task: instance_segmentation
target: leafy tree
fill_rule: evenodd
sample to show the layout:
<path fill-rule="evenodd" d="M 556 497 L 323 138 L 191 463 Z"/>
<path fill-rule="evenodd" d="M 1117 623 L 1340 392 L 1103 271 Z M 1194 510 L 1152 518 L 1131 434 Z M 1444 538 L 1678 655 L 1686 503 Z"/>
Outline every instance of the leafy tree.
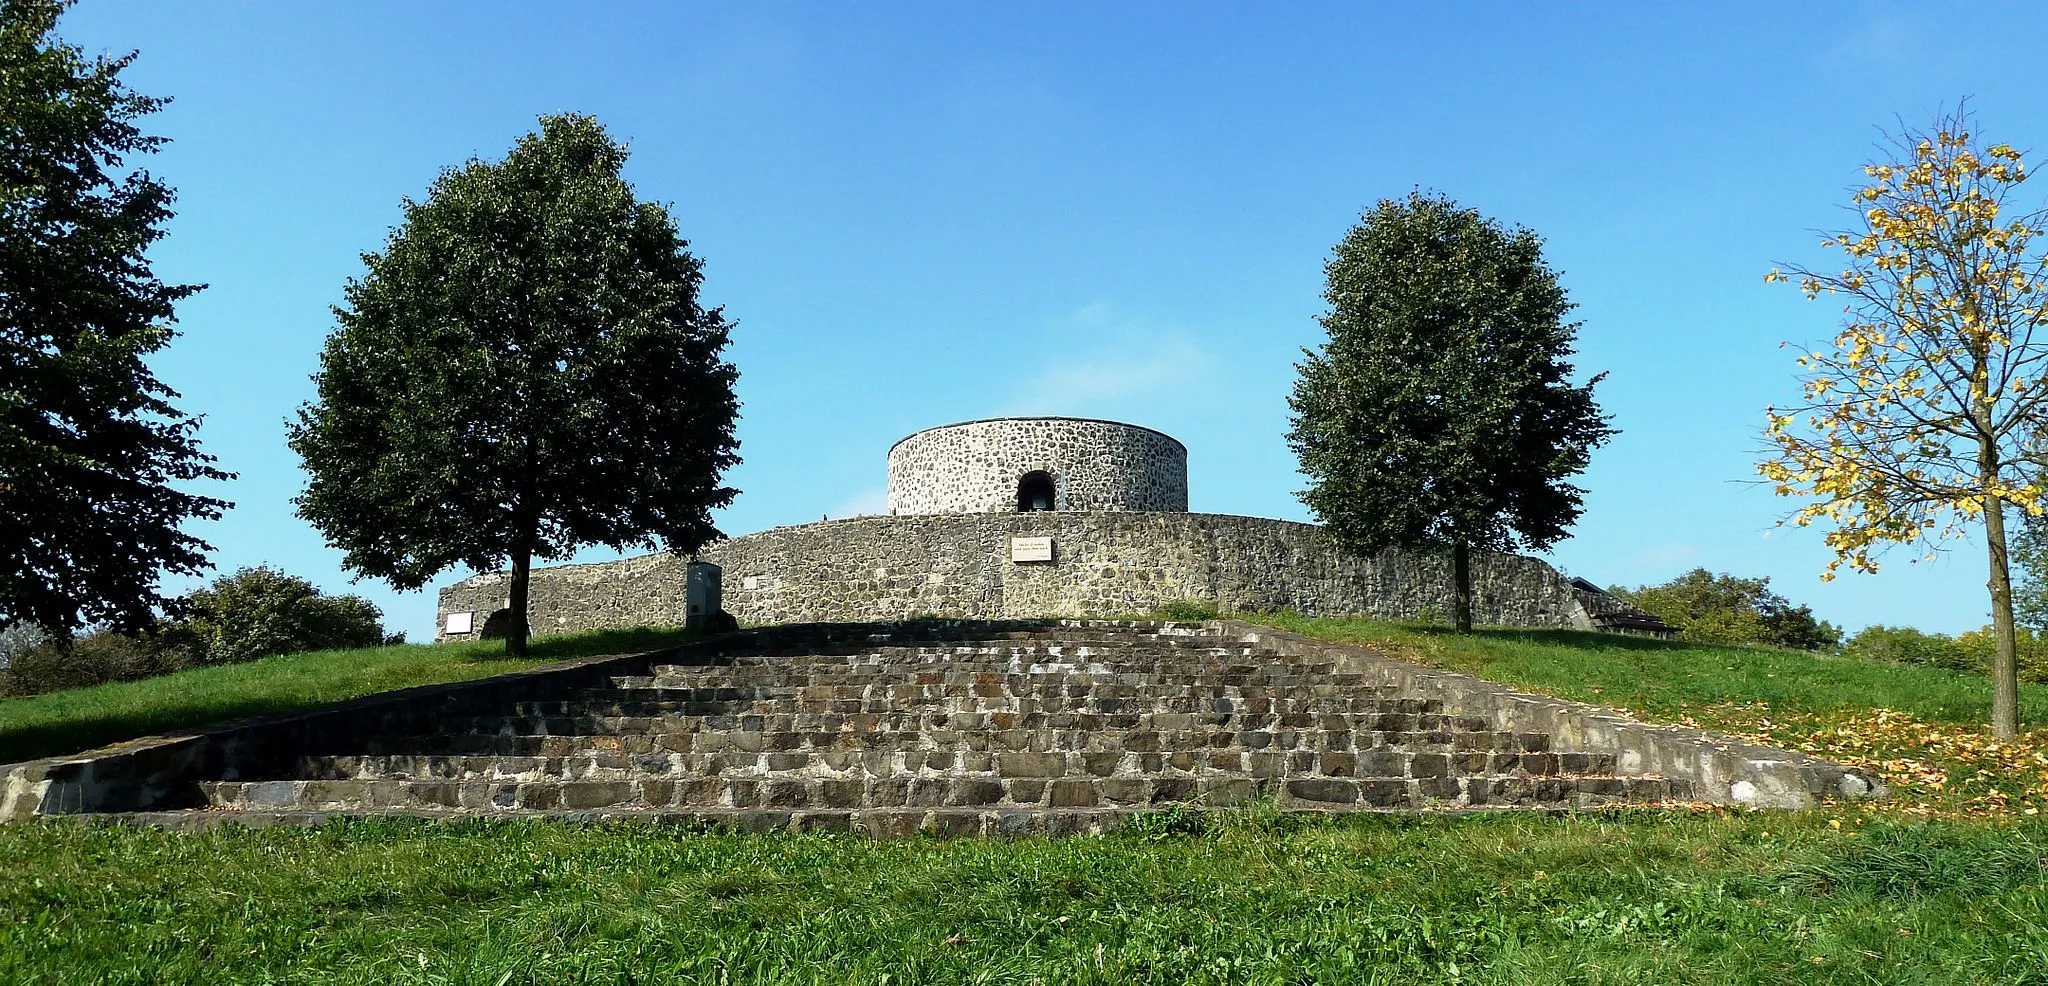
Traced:
<path fill-rule="evenodd" d="M 689 553 L 718 535 L 708 515 L 736 495 L 718 479 L 735 462 L 736 370 L 720 358 L 730 330 L 721 310 L 700 306 L 701 268 L 665 207 L 638 201 L 620 174 L 627 153 L 589 116 L 548 116 L 500 162 L 473 161 L 442 173 L 423 202 L 408 201 L 383 253 L 365 254 L 366 275 L 349 283 L 317 375 L 318 400 L 302 407 L 289 437 L 311 477 L 298 511 L 338 547 L 352 570 L 413 590 L 453 564 L 489 571 L 510 563 L 511 654 L 524 654 L 531 560 L 562 558 L 584 545 L 649 546 Z"/>
<path fill-rule="evenodd" d="M 2023 515 L 2021 525 L 2009 537 L 2009 560 L 2018 578 L 2013 591 L 2014 616 L 2017 623 L 2038 632 L 2048 632 L 2048 515 Z"/>
<path fill-rule="evenodd" d="M 164 636 L 187 649 L 196 664 L 236 663 L 272 655 L 314 650 L 376 646 L 384 641 L 380 609 L 359 596 L 327 596 L 309 581 L 265 566 L 241 569 L 189 594 L 185 617 L 174 623 Z"/>
<path fill-rule="evenodd" d="M 1875 662 L 1922 665 L 1976 674 L 1987 674 L 1995 659 L 1997 646 L 1995 628 L 1988 626 L 1952 637 L 1944 634 L 1928 633 L 1905 627 L 1871 626 L 1852 637 L 1843 647 L 1843 656 Z M 2048 682 L 2048 639 L 2026 627 L 2019 627 L 2015 635 L 2019 679 L 2026 682 Z"/>
<path fill-rule="evenodd" d="M 142 627 L 165 600 L 156 590 L 162 573 L 196 574 L 207 568 L 208 544 L 180 530 L 187 519 L 217 519 L 230 503 L 174 489 L 174 482 L 228 479 L 196 445 L 197 419 L 180 414 L 169 402 L 179 396 L 156 378 L 143 360 L 173 339 L 174 304 L 200 289 L 193 285 L 166 285 L 153 275 L 145 254 L 171 216 L 172 189 L 143 170 L 126 170 L 128 158 L 154 152 L 165 139 L 143 134 L 134 122 L 166 101 L 133 93 L 118 77 L 135 56 L 89 58 L 52 35 L 66 1 L 0 0 L 0 519 L 0 625 L 28 622 L 64 639 L 89 622 Z"/>
<path fill-rule="evenodd" d="M 1943 634 L 1923 632 L 1911 627 L 1876 626 L 1867 627 L 1849 639 L 1843 646 L 1843 656 L 1878 663 L 1911 664 L 1970 671 L 1981 670 L 1985 665 L 1954 638 Z"/>
<path fill-rule="evenodd" d="M 1990 599 L 1995 642 L 1992 732 L 1999 739 L 2018 733 L 2017 669 L 2006 521 L 2009 506 L 2034 514 L 2046 506 L 2040 465 L 2041 422 L 2048 396 L 2048 334 L 2036 335 L 2048 303 L 2048 257 L 2035 242 L 2048 212 L 2010 209 L 2013 192 L 2027 177 L 2020 151 L 1975 139 L 1967 111 L 1938 114 L 1928 129 L 1887 134 L 1889 159 L 1865 165 L 1871 183 L 1854 194 L 1857 226 L 1827 235 L 1825 243 L 1847 254 L 1839 273 L 1793 266 L 1767 274 L 1768 282 L 1795 279 L 1810 300 L 1824 294 L 1845 298 L 1846 321 L 1832 343 L 1799 357 L 1804 395 L 1800 405 L 1767 411 L 1772 454 L 1757 467 L 1780 495 L 1812 498 L 1787 519 L 1800 526 L 1825 522 L 1834 557 L 1821 577 L 1831 579 L 1840 565 L 1874 573 L 1882 549 L 1902 543 L 1925 547 L 1980 527 L 1988 549 Z"/>
<path fill-rule="evenodd" d="M 1815 618 L 1809 606 L 1796 606 L 1768 588 L 1769 578 L 1741 578 L 1697 568 L 1661 585 L 1632 589 L 1611 588 L 1609 592 L 1679 629 L 1681 639 L 1704 643 L 1760 644 L 1816 651 L 1833 651 L 1841 642 L 1841 629 Z"/>
<path fill-rule="evenodd" d="M 1441 197 L 1414 192 L 1404 201 L 1383 200 L 1349 231 L 1325 266 L 1329 311 L 1320 320 L 1330 339 L 1320 352 L 1306 351 L 1290 403 L 1293 414 L 1288 440 L 1311 484 L 1300 497 L 1347 550 L 1367 554 L 1392 546 L 1448 545 L 1452 556 L 1456 627 L 1471 629 L 1470 550 L 1544 549 L 1562 538 L 1581 511 L 1581 490 L 1565 481 L 1585 468 L 1590 452 L 1614 433 L 1593 401 L 1592 388 L 1569 383 L 1576 324 L 1561 321 L 1572 306 L 1541 254 L 1541 239 L 1527 228 L 1511 230 Z"/>
<path fill-rule="evenodd" d="M 0 676 L 0 694 L 19 696 L 156 676 L 180 670 L 186 666 L 186 654 L 152 636 L 101 629 L 78 638 L 47 640 L 14 656 Z"/>

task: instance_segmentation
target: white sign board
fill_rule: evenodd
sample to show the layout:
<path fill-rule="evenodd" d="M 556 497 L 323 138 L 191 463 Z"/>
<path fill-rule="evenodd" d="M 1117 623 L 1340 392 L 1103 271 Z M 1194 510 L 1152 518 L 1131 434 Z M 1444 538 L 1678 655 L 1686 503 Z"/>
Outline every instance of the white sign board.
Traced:
<path fill-rule="evenodd" d="M 447 615 L 444 632 L 448 634 L 466 634 L 473 631 L 473 612 L 454 612 Z"/>
<path fill-rule="evenodd" d="M 1024 562 L 1051 562 L 1053 558 L 1053 539 L 1049 536 L 1011 537 L 1010 548 L 1010 559 L 1013 563 Z"/>

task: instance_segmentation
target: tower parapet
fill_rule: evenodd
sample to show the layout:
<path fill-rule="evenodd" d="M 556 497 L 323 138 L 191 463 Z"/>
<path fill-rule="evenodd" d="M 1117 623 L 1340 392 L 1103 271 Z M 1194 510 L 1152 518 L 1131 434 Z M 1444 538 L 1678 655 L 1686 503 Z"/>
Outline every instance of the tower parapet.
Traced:
<path fill-rule="evenodd" d="M 1187 452 L 1180 442 L 1156 430 L 1118 422 L 1064 417 L 1015 417 L 972 421 L 919 431 L 897 442 L 888 452 L 889 508 L 893 514 L 1000 513 L 1045 510 L 1115 512 L 1149 511 L 1184 512 L 1188 511 Z"/>

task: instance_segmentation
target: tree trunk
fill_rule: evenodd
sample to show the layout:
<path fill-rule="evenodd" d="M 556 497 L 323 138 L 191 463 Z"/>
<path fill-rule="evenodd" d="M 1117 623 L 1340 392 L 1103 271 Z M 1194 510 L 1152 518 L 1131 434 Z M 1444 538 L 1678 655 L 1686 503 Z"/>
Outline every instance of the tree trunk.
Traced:
<path fill-rule="evenodd" d="M 1454 627 L 1458 633 L 1469 633 L 1472 628 L 1472 599 L 1469 546 L 1461 540 L 1454 542 L 1452 550 L 1452 562 L 1455 599 L 1454 604 Z"/>
<path fill-rule="evenodd" d="M 1991 670 L 1993 684 L 1992 731 L 1995 738 L 2003 740 L 2017 737 L 2019 727 L 2016 643 L 2006 536 L 2002 500 L 1989 497 L 1984 514 L 1990 568 L 1989 586 L 1991 598 L 1995 649 Z"/>
<path fill-rule="evenodd" d="M 515 658 L 524 657 L 528 654 L 528 611 L 530 574 L 532 553 L 530 547 L 523 544 L 513 553 L 512 568 L 508 607 L 511 615 L 510 624 L 506 631 L 506 656 Z"/>

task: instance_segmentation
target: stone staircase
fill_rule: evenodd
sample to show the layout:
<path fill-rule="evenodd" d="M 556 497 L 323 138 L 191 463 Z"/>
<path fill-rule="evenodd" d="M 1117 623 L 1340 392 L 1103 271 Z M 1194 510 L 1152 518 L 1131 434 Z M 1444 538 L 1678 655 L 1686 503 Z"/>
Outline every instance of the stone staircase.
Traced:
<path fill-rule="evenodd" d="M 766 631 L 738 636 L 729 647 L 699 649 L 551 697 L 513 701 L 484 713 L 432 717 L 415 731 L 371 734 L 301 750 L 250 776 L 198 783 L 212 814 L 269 819 L 339 813 L 656 816 L 748 828 L 857 829 L 877 834 L 1096 831 L 1136 812 L 1178 805 L 1212 809 L 1270 796 L 1284 809 L 1323 811 L 1561 808 L 1688 799 L 1694 793 L 1683 779 L 1619 775 L 1615 752 L 1558 748 L 1548 733 L 1499 729 L 1491 718 L 1447 712 L 1441 699 L 1407 696 L 1335 655 L 1293 655 L 1198 624 L 1064 621 L 1018 630 L 990 624 L 900 624 L 837 636 Z"/>

